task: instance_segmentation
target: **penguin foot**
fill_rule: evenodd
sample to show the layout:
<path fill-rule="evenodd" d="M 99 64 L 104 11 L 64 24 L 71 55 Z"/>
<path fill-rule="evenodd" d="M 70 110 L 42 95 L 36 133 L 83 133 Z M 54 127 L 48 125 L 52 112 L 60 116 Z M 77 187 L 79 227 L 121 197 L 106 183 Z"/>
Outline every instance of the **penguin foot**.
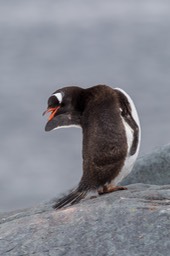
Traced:
<path fill-rule="evenodd" d="M 98 189 L 98 194 L 101 195 L 107 193 L 109 193 L 120 190 L 127 190 L 127 188 L 122 186 L 114 186 L 110 184 L 108 185 L 104 185 L 102 188 Z"/>

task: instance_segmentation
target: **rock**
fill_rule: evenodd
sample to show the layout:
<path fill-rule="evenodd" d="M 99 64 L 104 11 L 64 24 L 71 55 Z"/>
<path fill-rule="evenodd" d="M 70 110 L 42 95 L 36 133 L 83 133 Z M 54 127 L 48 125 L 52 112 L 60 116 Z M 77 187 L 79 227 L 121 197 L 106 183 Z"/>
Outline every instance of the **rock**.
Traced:
<path fill-rule="evenodd" d="M 86 199 L 77 205 L 71 206 L 65 209 L 56 211 L 51 208 L 53 201 L 47 203 L 43 203 L 29 209 L 19 210 L 7 213 L 0 213 L 0 255 L 5 256 L 32 256 L 59 256 L 63 255 L 74 256 L 106 256 L 146 256 L 165 256 L 169 255 L 170 249 L 170 185 L 164 185 L 170 183 L 170 144 L 160 149 L 139 159 L 132 172 L 121 184 L 126 185 L 132 183 L 142 182 L 147 184 L 132 184 L 127 186 L 128 190 L 118 191 L 92 199 Z M 149 185 L 148 183 L 153 184 L 158 185 Z"/>
<path fill-rule="evenodd" d="M 170 144 L 169 144 L 160 148 L 149 154 L 145 155 L 137 160 L 137 161 L 132 171 L 121 183 L 121 185 L 125 185 L 137 183 L 153 184 L 157 185 L 161 185 L 170 184 Z"/>
<path fill-rule="evenodd" d="M 118 255 L 125 256 L 165 256 L 169 255 L 170 249 L 170 185 L 159 186 L 157 185 L 135 184 L 127 186 L 129 190 L 119 191 L 98 197 L 94 199 L 85 199 L 80 203 L 62 210 L 55 211 L 51 207 L 52 202 L 44 203 L 32 208 L 13 212 L 0 214 L 0 255 L 9 256 L 22 256 L 26 255 L 43 256 L 58 256 L 62 255 L 75 256 L 83 255 L 90 256 L 114 256 Z"/>

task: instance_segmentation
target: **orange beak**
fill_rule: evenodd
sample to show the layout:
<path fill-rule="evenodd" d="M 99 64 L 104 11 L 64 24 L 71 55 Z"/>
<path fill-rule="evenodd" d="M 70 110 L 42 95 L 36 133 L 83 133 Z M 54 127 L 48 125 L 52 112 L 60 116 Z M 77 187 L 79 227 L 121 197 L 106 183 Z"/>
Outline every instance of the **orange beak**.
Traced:
<path fill-rule="evenodd" d="M 53 108 L 49 108 L 42 114 L 45 115 L 47 113 L 51 112 L 50 117 L 49 115 L 48 121 L 52 120 L 60 107 L 61 106 L 58 106 Z"/>

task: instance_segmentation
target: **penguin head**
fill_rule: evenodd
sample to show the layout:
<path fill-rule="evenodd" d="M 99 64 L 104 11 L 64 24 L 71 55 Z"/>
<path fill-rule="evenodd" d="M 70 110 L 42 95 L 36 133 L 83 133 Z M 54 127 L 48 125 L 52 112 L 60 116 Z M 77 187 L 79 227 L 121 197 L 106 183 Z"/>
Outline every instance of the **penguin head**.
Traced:
<path fill-rule="evenodd" d="M 83 89 L 79 87 L 67 87 L 60 89 L 56 91 L 49 97 L 47 105 L 47 110 L 42 114 L 45 115 L 46 113 L 50 113 L 49 118 L 48 116 L 48 121 L 45 127 L 45 131 L 50 131 L 59 128 L 73 126 L 81 126 L 81 117 L 83 101 L 82 100 L 82 93 Z"/>

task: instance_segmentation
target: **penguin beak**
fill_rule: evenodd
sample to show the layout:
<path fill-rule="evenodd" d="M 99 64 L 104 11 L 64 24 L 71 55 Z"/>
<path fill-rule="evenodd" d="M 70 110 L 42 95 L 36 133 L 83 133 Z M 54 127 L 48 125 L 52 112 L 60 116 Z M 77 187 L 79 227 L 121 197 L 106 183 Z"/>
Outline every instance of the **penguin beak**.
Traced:
<path fill-rule="evenodd" d="M 45 114 L 50 112 L 50 117 L 49 115 L 48 121 L 51 121 L 54 117 L 58 110 L 59 110 L 60 106 L 59 106 L 52 108 L 48 108 L 47 110 L 43 112 L 43 115 L 45 115 Z"/>

